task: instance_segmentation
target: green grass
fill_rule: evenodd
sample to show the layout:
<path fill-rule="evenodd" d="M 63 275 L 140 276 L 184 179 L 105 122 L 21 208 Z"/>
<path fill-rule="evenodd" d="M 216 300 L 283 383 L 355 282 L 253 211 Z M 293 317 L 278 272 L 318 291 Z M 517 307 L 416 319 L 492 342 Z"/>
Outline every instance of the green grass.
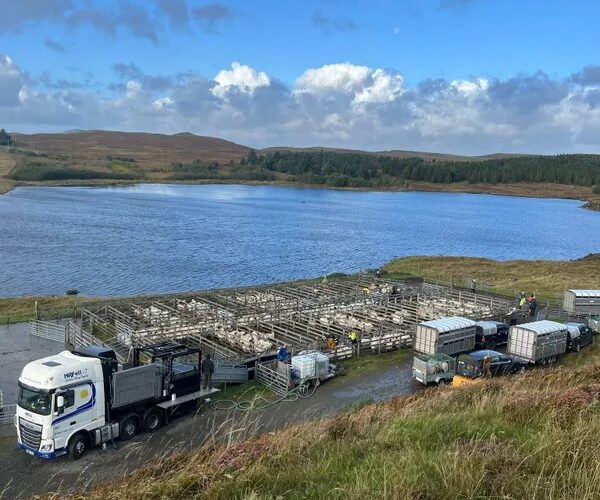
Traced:
<path fill-rule="evenodd" d="M 495 291 L 509 295 L 514 295 L 520 291 L 535 292 L 539 300 L 557 300 L 567 288 L 596 288 L 600 282 L 600 260 L 596 254 L 581 259 L 570 261 L 530 261 L 526 260 L 498 261 L 480 258 L 458 257 L 409 257 L 394 260 L 383 267 L 385 273 L 390 276 L 405 276 L 410 275 L 460 283 L 464 285 L 464 278 L 473 278 L 492 285 Z"/>
<path fill-rule="evenodd" d="M 226 399 L 238 402 L 250 400 L 257 398 L 275 399 L 274 394 L 270 391 L 265 386 L 254 381 L 241 384 L 229 384 L 211 398 L 215 400 L 222 400 Z"/>
<path fill-rule="evenodd" d="M 277 432 L 250 438 L 229 446 L 204 448 L 147 465 L 127 478 L 103 484 L 86 494 L 72 497 L 108 500 L 117 499 L 202 498 L 211 499 L 283 498 L 384 499 L 524 498 L 531 499 L 562 498 L 600 498 L 600 375 L 597 364 L 575 368 L 536 369 L 526 375 L 494 379 L 481 385 L 459 389 L 433 388 L 409 397 L 400 397 L 384 403 L 360 405 L 333 418 L 292 426 Z M 590 359 L 598 361 L 595 351 Z"/>
<path fill-rule="evenodd" d="M 405 349 L 377 355 L 373 355 L 369 354 L 355 357 L 335 363 L 346 370 L 346 377 L 360 376 L 380 370 L 385 367 L 392 366 L 405 359 L 412 356 L 412 351 Z"/>
<path fill-rule="evenodd" d="M 65 296 L 43 296 L 39 297 L 27 297 L 0 299 L 0 325 L 21 322 L 25 322 L 35 318 L 35 301 L 40 309 L 44 311 L 45 318 L 57 318 L 68 317 L 74 314 L 74 309 L 77 304 L 89 299 L 81 297 Z"/>

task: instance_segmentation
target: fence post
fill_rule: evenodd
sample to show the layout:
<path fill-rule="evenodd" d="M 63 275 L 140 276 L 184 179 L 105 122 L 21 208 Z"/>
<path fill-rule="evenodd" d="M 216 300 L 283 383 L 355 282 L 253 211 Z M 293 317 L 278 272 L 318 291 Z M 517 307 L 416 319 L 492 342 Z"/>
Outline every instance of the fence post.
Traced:
<path fill-rule="evenodd" d="M 34 311 L 36 320 L 39 320 L 39 311 L 38 302 L 37 299 L 34 303 Z"/>

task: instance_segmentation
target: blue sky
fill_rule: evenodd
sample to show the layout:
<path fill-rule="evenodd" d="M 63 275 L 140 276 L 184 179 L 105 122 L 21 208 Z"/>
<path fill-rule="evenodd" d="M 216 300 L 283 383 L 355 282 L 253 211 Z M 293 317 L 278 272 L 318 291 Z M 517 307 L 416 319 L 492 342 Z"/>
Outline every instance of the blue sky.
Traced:
<path fill-rule="evenodd" d="M 337 0 L 273 1 L 127 0 L 22 0 L 6 5 L 0 18 L 0 91 L 0 125 L 16 131 L 42 131 L 89 128 L 157 131 L 171 133 L 183 130 L 245 142 L 258 147 L 272 144 L 307 145 L 317 144 L 375 149 L 424 149 L 483 154 L 499 150 L 542 152 L 600 151 L 596 131 L 600 131 L 598 51 L 600 44 L 600 3 L 587 0 L 558 1 L 474 0 Z"/>

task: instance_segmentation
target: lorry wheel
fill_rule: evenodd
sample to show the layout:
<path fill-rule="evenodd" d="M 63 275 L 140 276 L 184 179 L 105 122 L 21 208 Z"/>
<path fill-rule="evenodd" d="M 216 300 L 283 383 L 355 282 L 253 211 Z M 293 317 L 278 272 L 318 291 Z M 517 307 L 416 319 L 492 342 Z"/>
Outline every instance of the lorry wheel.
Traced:
<path fill-rule="evenodd" d="M 120 427 L 120 440 L 125 441 L 132 439 L 136 435 L 138 430 L 138 426 L 137 421 L 135 417 L 132 416 L 127 418 L 122 421 L 122 425 Z"/>
<path fill-rule="evenodd" d="M 77 434 L 70 439 L 68 446 L 68 455 L 71 460 L 77 460 L 81 458 L 85 454 L 87 450 L 87 440 L 83 434 Z"/>
<path fill-rule="evenodd" d="M 144 414 L 142 419 L 144 431 L 149 433 L 154 431 L 160 427 L 162 423 L 162 415 L 161 411 L 157 408 L 149 408 Z"/>

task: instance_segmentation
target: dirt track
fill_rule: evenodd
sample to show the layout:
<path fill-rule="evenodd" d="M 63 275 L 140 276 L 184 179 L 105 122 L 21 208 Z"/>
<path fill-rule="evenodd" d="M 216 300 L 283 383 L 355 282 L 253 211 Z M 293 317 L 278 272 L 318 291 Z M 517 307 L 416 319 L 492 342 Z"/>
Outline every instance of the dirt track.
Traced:
<path fill-rule="evenodd" d="M 282 403 L 262 412 L 244 413 L 216 412 L 205 406 L 195 415 L 182 416 L 154 434 L 142 434 L 126 444 L 116 443 L 116 449 L 94 449 L 78 462 L 72 462 L 64 457 L 51 461 L 31 457 L 14 448 L 15 437 L 0 438 L 0 485 L 4 485 L 4 492 L 0 486 L 0 499 L 26 498 L 33 494 L 53 491 L 82 490 L 97 482 L 124 476 L 150 460 L 175 451 L 199 445 L 208 439 L 233 440 L 259 432 L 271 431 L 292 422 L 318 419 L 337 412 L 359 402 L 383 400 L 397 395 L 411 393 L 421 389 L 420 385 L 412 380 L 410 368 L 411 359 L 408 355 L 401 363 L 362 375 L 351 374 L 323 383 L 310 399 Z"/>

